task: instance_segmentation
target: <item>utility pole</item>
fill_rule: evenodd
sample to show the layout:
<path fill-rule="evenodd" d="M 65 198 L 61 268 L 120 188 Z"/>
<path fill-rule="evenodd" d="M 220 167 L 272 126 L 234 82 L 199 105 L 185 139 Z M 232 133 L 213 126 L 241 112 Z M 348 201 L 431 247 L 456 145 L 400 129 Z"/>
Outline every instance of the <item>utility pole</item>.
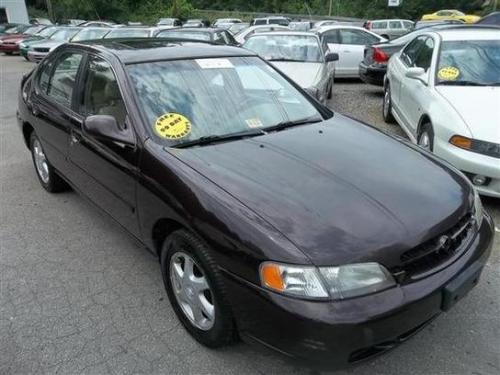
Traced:
<path fill-rule="evenodd" d="M 328 15 L 331 16 L 332 12 L 333 0 L 330 0 L 329 5 L 329 11 Z"/>
<path fill-rule="evenodd" d="M 52 3 L 52 0 L 45 0 L 46 2 L 47 10 L 49 18 L 53 23 L 55 21 L 54 18 Z"/>

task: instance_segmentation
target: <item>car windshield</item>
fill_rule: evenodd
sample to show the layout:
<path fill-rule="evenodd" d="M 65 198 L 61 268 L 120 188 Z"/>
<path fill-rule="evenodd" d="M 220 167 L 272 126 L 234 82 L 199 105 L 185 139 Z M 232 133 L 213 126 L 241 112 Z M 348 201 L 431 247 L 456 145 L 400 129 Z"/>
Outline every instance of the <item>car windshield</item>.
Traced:
<path fill-rule="evenodd" d="M 50 36 L 57 31 L 58 28 L 54 26 L 50 27 L 48 27 L 44 29 L 37 34 L 38 35 L 42 37 L 48 37 Z"/>
<path fill-rule="evenodd" d="M 278 34 L 274 35 L 255 35 L 248 39 L 244 44 L 244 48 L 251 50 L 270 61 L 288 61 L 311 62 L 322 62 L 323 57 L 321 54 L 318 40 L 315 36 L 301 35 L 283 35 Z"/>
<path fill-rule="evenodd" d="M 438 67 L 436 71 L 436 83 L 443 85 L 477 85 L 481 86 L 500 85 L 500 39 L 493 40 L 468 40 L 446 41 L 442 43 Z"/>
<path fill-rule="evenodd" d="M 73 37 L 71 41 L 75 42 L 80 41 L 89 40 L 100 39 L 104 37 L 109 31 L 110 30 L 106 28 L 102 28 L 100 29 L 85 29 L 81 31 Z"/>
<path fill-rule="evenodd" d="M 44 26 L 35 26 L 28 28 L 25 32 L 24 30 L 24 34 L 33 35 L 37 33 L 42 30 L 43 30 Z"/>
<path fill-rule="evenodd" d="M 172 26 L 174 25 L 175 21 L 174 19 L 162 19 L 157 23 L 160 25 L 172 25 Z"/>
<path fill-rule="evenodd" d="M 262 131 L 269 127 L 288 122 L 322 118 L 319 112 L 302 94 L 274 69 L 257 57 L 230 57 L 228 58 L 211 58 L 144 63 L 129 65 L 127 69 L 141 105 L 145 118 L 157 142 L 169 146 L 199 140 L 203 137 L 224 136 L 252 131 Z"/>
<path fill-rule="evenodd" d="M 122 28 L 120 29 L 115 29 L 105 36 L 105 38 L 134 38 L 149 37 L 149 30 L 147 29 L 126 29 Z"/>
<path fill-rule="evenodd" d="M 81 29 L 67 28 L 65 29 L 61 29 L 55 32 L 50 38 L 51 40 L 62 41 L 67 41 L 69 40 L 78 33 Z"/>
<path fill-rule="evenodd" d="M 171 38 L 190 39 L 198 40 L 203 41 L 209 41 L 211 40 L 210 35 L 211 34 L 207 32 L 185 31 L 165 31 L 158 34 L 157 37 Z"/>
<path fill-rule="evenodd" d="M 27 29 L 30 27 L 26 25 L 18 25 L 16 26 L 11 28 L 5 31 L 6 34 L 17 34 L 22 33 Z"/>

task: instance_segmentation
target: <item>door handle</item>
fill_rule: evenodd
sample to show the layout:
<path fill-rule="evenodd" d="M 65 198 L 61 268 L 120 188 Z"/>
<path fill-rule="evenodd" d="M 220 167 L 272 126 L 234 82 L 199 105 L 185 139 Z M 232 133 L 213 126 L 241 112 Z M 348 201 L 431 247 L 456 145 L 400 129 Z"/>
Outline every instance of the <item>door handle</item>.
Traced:
<path fill-rule="evenodd" d="M 70 137 L 70 145 L 74 145 L 80 143 L 81 139 L 79 136 L 73 133 L 72 133 Z"/>
<path fill-rule="evenodd" d="M 40 115 L 40 111 L 37 107 L 36 105 L 32 105 L 31 107 L 31 111 L 33 115 L 34 116 L 36 117 Z"/>

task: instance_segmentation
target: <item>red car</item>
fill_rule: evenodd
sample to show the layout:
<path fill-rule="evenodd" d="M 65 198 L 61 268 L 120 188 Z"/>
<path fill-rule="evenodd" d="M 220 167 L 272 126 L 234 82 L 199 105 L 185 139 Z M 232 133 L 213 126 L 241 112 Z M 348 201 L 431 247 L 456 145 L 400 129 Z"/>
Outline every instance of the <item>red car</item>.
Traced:
<path fill-rule="evenodd" d="M 30 27 L 19 33 L 15 33 L 7 34 L 1 37 L 0 38 L 0 52 L 4 52 L 6 54 L 10 55 L 14 53 L 19 53 L 19 46 L 22 41 L 26 39 L 31 37 L 41 31 L 47 26 L 42 25 L 38 26 L 34 26 Z"/>

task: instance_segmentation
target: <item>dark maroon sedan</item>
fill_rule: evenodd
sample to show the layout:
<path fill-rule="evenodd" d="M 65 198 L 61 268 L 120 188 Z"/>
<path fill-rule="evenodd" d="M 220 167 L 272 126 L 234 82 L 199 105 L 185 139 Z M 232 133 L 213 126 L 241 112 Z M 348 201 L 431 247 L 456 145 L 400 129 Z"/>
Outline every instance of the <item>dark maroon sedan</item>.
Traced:
<path fill-rule="evenodd" d="M 228 344 L 241 337 L 303 361 L 340 366 L 353 363 L 394 347 L 450 308 L 477 284 L 490 252 L 494 232 L 490 216 L 483 210 L 479 197 L 464 175 L 424 150 L 325 108 L 265 61 L 249 51 L 232 47 L 149 39 L 69 44 L 56 48 L 22 83 L 18 116 L 24 139 L 32 154 L 36 173 L 42 186 L 49 192 L 58 192 L 70 186 L 92 201 L 158 256 L 166 290 L 176 314 L 189 333 L 200 342 L 213 348 Z"/>

